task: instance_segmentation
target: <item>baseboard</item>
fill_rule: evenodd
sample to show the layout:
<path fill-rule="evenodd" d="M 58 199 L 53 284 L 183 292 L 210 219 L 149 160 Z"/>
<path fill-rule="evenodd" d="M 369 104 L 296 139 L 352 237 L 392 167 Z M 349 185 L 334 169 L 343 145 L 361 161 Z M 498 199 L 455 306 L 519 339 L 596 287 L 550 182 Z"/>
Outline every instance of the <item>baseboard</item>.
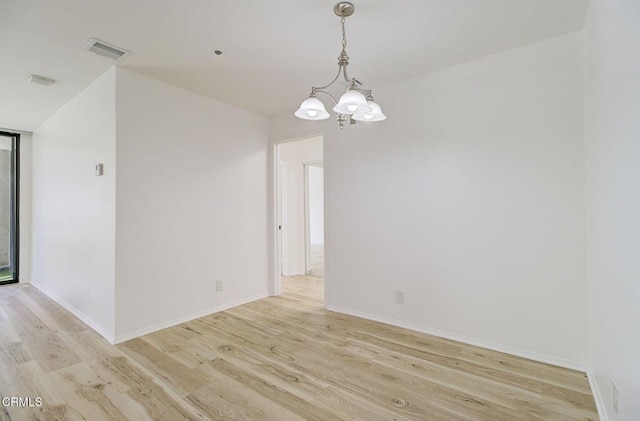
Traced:
<path fill-rule="evenodd" d="M 327 310 L 345 314 L 370 320 L 395 326 L 408 329 L 427 334 L 471 345 L 524 358 L 539 362 L 570 369 L 585 372 L 587 368 L 585 364 L 545 354 L 535 352 L 519 348 L 465 336 L 427 327 L 369 314 L 330 305 L 326 305 Z"/>
<path fill-rule="evenodd" d="M 587 370 L 587 376 L 592 392 L 595 402 L 600 421 L 609 421 L 609 418 L 605 409 L 605 404 L 594 374 Z"/>
<path fill-rule="evenodd" d="M 114 345 L 141 336 L 201 317 L 261 299 L 265 298 L 270 295 L 266 292 L 262 293 L 221 305 L 210 308 L 199 312 L 193 313 L 148 327 L 136 330 L 132 332 L 116 336 L 110 331 L 58 296 L 47 289 L 36 283 L 31 283 L 31 285 L 67 310 L 86 324 L 92 329 L 105 338 L 110 343 Z"/>
<path fill-rule="evenodd" d="M 60 305 L 102 336 L 110 343 L 114 344 L 114 334 L 73 306 L 55 294 L 38 284 L 31 281 L 30 285 L 38 290 Z"/>
<path fill-rule="evenodd" d="M 269 296 L 269 292 L 264 292 L 252 296 L 221 305 L 209 308 L 201 311 L 176 318 L 144 328 L 138 329 L 134 331 L 116 336 L 113 343 L 116 344 L 130 340 L 156 331 L 164 329 L 189 321 L 215 313 L 265 298 Z"/>

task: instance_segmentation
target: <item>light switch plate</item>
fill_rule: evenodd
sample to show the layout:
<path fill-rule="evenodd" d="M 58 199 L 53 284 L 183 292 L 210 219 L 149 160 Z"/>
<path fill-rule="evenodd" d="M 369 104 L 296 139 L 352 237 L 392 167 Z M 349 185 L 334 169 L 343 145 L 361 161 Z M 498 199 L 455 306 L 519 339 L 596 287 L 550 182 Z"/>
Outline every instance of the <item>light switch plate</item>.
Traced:
<path fill-rule="evenodd" d="M 98 176 L 102 176 L 103 174 L 103 164 L 101 163 L 99 163 L 95 165 L 95 175 Z"/>

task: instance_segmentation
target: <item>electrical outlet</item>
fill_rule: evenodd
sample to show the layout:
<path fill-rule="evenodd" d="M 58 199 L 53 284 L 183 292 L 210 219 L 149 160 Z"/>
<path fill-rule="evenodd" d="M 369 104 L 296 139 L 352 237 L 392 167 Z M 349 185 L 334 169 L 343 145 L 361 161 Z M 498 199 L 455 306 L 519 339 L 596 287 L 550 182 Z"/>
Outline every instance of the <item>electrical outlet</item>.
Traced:
<path fill-rule="evenodd" d="M 216 280 L 216 291 L 218 292 L 223 291 L 223 281 L 221 280 Z"/>
<path fill-rule="evenodd" d="M 612 395 L 613 407 L 616 414 L 619 414 L 620 394 L 619 387 L 616 381 L 613 381 L 612 386 Z"/>
<path fill-rule="evenodd" d="M 399 304 L 404 304 L 404 291 L 398 290 L 396 291 L 395 292 L 395 302 Z"/>

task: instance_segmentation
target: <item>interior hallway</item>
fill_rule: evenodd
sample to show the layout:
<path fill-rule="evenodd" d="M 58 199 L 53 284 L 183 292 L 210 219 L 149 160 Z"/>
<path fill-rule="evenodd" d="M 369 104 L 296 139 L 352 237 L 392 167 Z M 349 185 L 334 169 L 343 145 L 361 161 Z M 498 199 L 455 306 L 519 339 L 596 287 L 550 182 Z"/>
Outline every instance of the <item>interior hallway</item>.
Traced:
<path fill-rule="evenodd" d="M 224 311 L 113 346 L 65 310 L 28 284 L 0 287 L 0 393 L 4 396 L 42 397 L 42 408 L 4 408 L 0 419 L 135 420 L 280 420 L 284 421 L 377 420 L 598 420 L 585 374 L 324 310 L 324 284 L 320 277 L 302 276 L 283 279 L 283 294 Z"/>
<path fill-rule="evenodd" d="M 311 244 L 310 257 L 310 269 L 308 274 L 317 277 L 324 278 L 325 274 L 324 257 L 324 245 L 318 244 Z"/>

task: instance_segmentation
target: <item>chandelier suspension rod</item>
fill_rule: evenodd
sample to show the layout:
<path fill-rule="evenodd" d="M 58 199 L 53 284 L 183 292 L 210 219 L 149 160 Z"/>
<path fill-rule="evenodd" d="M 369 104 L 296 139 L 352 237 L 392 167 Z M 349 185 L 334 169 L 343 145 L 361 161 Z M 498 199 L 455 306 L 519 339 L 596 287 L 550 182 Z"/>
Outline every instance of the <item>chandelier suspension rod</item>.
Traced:
<path fill-rule="evenodd" d="M 347 18 L 343 17 L 341 19 L 342 40 L 342 51 L 346 53 L 346 48 L 347 44 L 346 35 L 345 23 L 346 19 Z"/>

